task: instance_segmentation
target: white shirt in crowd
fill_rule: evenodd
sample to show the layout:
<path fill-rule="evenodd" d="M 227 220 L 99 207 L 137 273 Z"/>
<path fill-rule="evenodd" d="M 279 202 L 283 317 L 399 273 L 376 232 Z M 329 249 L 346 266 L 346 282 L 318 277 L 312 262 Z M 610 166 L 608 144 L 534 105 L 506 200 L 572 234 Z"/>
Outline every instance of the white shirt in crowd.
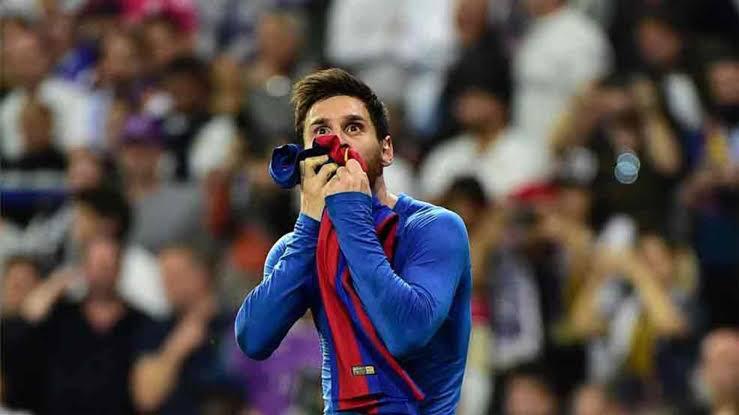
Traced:
<path fill-rule="evenodd" d="M 474 177 L 479 181 L 488 197 L 503 198 L 523 186 L 537 181 L 546 177 L 548 172 L 548 158 L 544 146 L 531 140 L 526 139 L 513 130 L 505 130 L 481 151 L 477 141 L 472 135 L 466 133 L 456 137 L 435 148 L 423 163 L 420 170 L 420 183 L 424 198 L 434 199 L 446 192 L 456 179 L 463 177 Z"/>
<path fill-rule="evenodd" d="M 85 144 L 89 130 L 86 117 L 88 113 L 89 99 L 87 94 L 81 89 L 68 82 L 53 78 L 48 78 L 41 83 L 39 90 L 39 99 L 51 109 L 53 118 L 53 131 L 57 146 L 61 149 L 67 149 Z M 24 151 L 23 141 L 19 127 L 21 112 L 29 96 L 25 90 L 17 88 L 4 98 L 0 103 L 0 151 L 3 156 L 12 159 L 19 157 Z"/>
<path fill-rule="evenodd" d="M 610 66 L 610 51 L 606 37 L 600 28 L 591 20 L 582 13 L 572 8 L 566 6 L 546 16 L 536 19 L 525 36 L 521 45 L 514 58 L 513 67 L 515 87 L 515 94 L 513 98 L 513 120 L 515 126 L 524 130 L 527 137 L 542 143 L 546 142 L 553 123 L 567 104 L 569 99 L 586 83 L 606 74 Z"/>

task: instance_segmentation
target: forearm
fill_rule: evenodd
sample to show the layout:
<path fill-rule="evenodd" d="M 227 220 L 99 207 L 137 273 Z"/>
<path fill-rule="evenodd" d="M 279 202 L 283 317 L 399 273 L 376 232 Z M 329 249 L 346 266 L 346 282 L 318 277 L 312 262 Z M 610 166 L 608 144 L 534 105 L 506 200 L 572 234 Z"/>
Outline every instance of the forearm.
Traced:
<path fill-rule="evenodd" d="M 295 321 L 305 313 L 309 303 L 307 290 L 309 278 L 313 275 L 319 223 L 312 219 L 301 214 L 295 226 L 294 232 L 285 244 L 284 249 L 277 244 L 268 257 L 263 281 L 248 294 L 236 317 L 235 330 L 238 344 L 249 357 L 256 359 L 264 359 L 270 355 Z M 281 251 L 275 252 L 276 247 Z"/>
<path fill-rule="evenodd" d="M 183 360 L 185 356 L 174 347 L 167 343 L 158 354 L 144 356 L 136 365 L 133 376 L 133 395 L 136 406 L 140 411 L 147 412 L 156 411 L 166 400 L 177 383 Z"/>
<path fill-rule="evenodd" d="M 638 264 L 632 267 L 632 281 L 638 293 L 648 315 L 660 334 L 667 335 L 667 336 L 681 334 L 687 329 L 686 320 L 681 311 L 672 302 L 668 294 L 655 280 L 655 276 L 651 275 L 650 271 L 641 265 Z"/>
<path fill-rule="evenodd" d="M 672 175 L 676 173 L 680 166 L 680 153 L 674 134 L 664 118 L 661 114 L 654 112 L 650 112 L 645 115 L 645 130 L 648 155 L 659 172 L 666 175 Z"/>
<path fill-rule="evenodd" d="M 361 193 L 341 193 L 327 198 L 327 209 L 337 232 L 339 244 L 349 266 L 354 286 L 370 318 L 387 346 L 394 355 L 399 356 L 425 344 L 435 333 L 449 309 L 452 297 L 466 261 L 469 261 L 466 234 L 462 237 L 465 246 L 461 246 L 458 228 L 451 229 L 445 240 L 436 242 L 441 245 L 448 244 L 441 249 L 447 256 L 425 249 L 426 240 L 416 243 L 417 256 L 411 256 L 403 270 L 403 278 L 393 270 L 376 235 L 371 214 L 371 198 Z M 436 238 L 439 233 L 429 228 L 429 240 Z"/>

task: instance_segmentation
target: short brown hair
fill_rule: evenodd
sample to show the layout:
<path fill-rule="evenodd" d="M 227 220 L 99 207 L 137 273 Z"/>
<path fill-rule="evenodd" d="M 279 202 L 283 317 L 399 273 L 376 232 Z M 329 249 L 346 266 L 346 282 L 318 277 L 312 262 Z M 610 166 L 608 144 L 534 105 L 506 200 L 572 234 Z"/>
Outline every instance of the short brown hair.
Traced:
<path fill-rule="evenodd" d="M 331 68 L 312 73 L 295 84 L 291 100 L 294 108 L 295 131 L 300 142 L 302 142 L 305 119 L 310 108 L 317 102 L 331 97 L 344 95 L 356 98 L 362 101 L 366 107 L 377 133 L 378 141 L 389 135 L 389 124 L 387 110 L 383 103 L 378 98 L 368 85 L 346 71 L 338 68 Z"/>

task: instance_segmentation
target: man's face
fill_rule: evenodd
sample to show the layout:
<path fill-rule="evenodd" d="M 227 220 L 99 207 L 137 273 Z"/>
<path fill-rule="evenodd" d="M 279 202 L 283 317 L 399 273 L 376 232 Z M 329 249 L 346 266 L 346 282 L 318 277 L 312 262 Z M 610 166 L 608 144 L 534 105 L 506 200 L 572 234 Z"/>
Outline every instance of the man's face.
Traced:
<path fill-rule="evenodd" d="M 701 368 L 702 376 L 710 391 L 713 400 L 721 400 L 736 396 L 739 391 L 739 337 L 734 333 L 717 333 L 708 336 L 703 345 Z"/>
<path fill-rule="evenodd" d="M 553 399 L 548 391 L 541 385 L 537 382 L 525 377 L 520 378 L 514 378 L 510 383 L 508 387 L 505 403 L 506 413 L 512 415 L 552 415 L 556 413 L 555 404 Z"/>
<path fill-rule="evenodd" d="M 120 267 L 120 247 L 117 242 L 106 238 L 95 238 L 87 247 L 85 255 L 84 264 L 85 276 L 89 285 L 91 292 L 95 292 L 108 294 L 114 290 L 117 284 Z"/>
<path fill-rule="evenodd" d="M 103 57 L 101 63 L 101 67 L 104 77 L 108 80 L 114 83 L 119 83 L 131 81 L 138 76 L 140 69 L 140 57 L 137 49 L 134 43 L 133 39 L 123 34 L 117 33 L 113 33 L 104 40 L 103 47 Z"/>
<path fill-rule="evenodd" d="M 333 134 L 339 136 L 342 144 L 347 144 L 358 151 L 368 166 L 368 177 L 372 187 L 377 178 L 381 176 L 383 168 L 390 165 L 393 159 L 393 150 L 390 136 L 384 137 L 382 141 L 378 140 L 377 132 L 364 103 L 359 99 L 348 96 L 336 96 L 314 103 L 306 115 L 304 125 L 303 140 L 306 148 L 310 148 L 315 137 L 320 135 Z"/>
<path fill-rule="evenodd" d="M 47 57 L 42 51 L 42 46 L 39 39 L 33 34 L 23 34 L 15 39 L 14 43 L 8 46 L 8 63 L 7 67 L 11 74 L 21 85 L 30 86 L 41 82 L 45 76 L 47 72 L 49 62 Z"/>
<path fill-rule="evenodd" d="M 715 103 L 719 105 L 739 105 L 739 61 L 733 60 L 726 60 L 712 64 L 709 69 L 708 74 L 709 86 L 711 94 Z"/>
<path fill-rule="evenodd" d="M 196 266 L 190 255 L 187 251 L 175 248 L 166 250 L 160 254 L 159 261 L 160 269 L 167 298 L 175 309 L 180 310 L 184 308 L 195 300 L 199 294 L 207 289 L 207 278 L 202 269 Z"/>
<path fill-rule="evenodd" d="M 656 67 L 665 67 L 673 63 L 678 57 L 682 44 L 680 36 L 671 28 L 665 24 L 654 20 L 645 20 L 638 25 L 636 36 L 642 58 L 650 65 Z"/>

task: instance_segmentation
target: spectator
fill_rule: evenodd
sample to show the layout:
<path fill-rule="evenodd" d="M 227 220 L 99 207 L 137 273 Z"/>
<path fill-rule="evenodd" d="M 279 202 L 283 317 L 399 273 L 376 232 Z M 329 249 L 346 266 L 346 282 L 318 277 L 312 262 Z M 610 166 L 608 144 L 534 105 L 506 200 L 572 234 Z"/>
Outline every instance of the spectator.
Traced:
<path fill-rule="evenodd" d="M 18 351 L 13 348 L 27 346 L 14 337 L 22 333 L 17 330 L 19 323 L 19 316 L 22 304 L 30 293 L 36 288 L 41 281 L 41 271 L 35 261 L 31 257 L 15 256 L 7 260 L 3 269 L 2 284 L 2 298 L 0 298 L 0 350 L 2 354 L 0 361 L 0 382 L 2 386 L 2 397 L 0 401 L 10 408 L 18 408 L 39 409 L 34 384 L 41 380 L 37 378 L 42 368 L 37 362 L 17 361 L 12 356 Z M 37 348 L 29 347 L 33 351 L 42 352 Z"/>
<path fill-rule="evenodd" d="M 119 109 L 118 105 L 132 106 L 136 104 L 138 95 L 143 94 L 143 62 L 141 47 L 134 34 L 120 30 L 112 30 L 105 33 L 100 41 L 100 57 L 96 65 L 91 87 L 91 101 L 88 119 L 89 130 L 87 147 L 100 151 L 113 149 L 116 142 L 112 140 L 116 137 L 109 131 Z"/>
<path fill-rule="evenodd" d="M 573 103 L 572 109 L 564 113 L 552 137 L 554 149 L 561 153 L 580 151 L 584 148 L 596 165 L 596 173 L 591 185 L 594 193 L 593 223 L 598 230 L 615 214 L 628 214 L 639 223 L 667 231 L 668 219 L 674 188 L 681 164 L 681 154 L 677 140 L 659 106 L 654 86 L 647 80 L 627 81 L 618 75 L 614 75 L 591 87 Z"/>
<path fill-rule="evenodd" d="M 84 149 L 79 149 L 69 153 L 66 159 L 68 164 L 65 181 L 66 193 L 62 204 L 53 212 L 40 212 L 32 217 L 27 226 L 18 232 L 17 249 L 23 252 L 32 253 L 46 269 L 52 269 L 62 262 L 65 252 L 65 246 L 73 220 L 74 206 L 73 196 L 79 192 L 100 187 L 105 183 L 115 181 L 114 171 L 103 179 L 104 162 L 99 155 L 90 152 Z"/>
<path fill-rule="evenodd" d="M 246 392 L 249 397 L 249 410 L 259 415 L 291 413 L 314 413 L 322 409 L 320 377 L 321 359 L 320 343 L 312 319 L 306 316 L 297 321 L 282 341 L 280 347 L 268 360 L 256 361 L 248 358 L 236 351 L 232 368 L 245 380 Z"/>
<path fill-rule="evenodd" d="M 615 383 L 619 397 L 630 404 L 632 409 L 644 404 L 651 405 L 665 398 L 673 403 L 686 396 L 690 348 L 683 340 L 695 331 L 695 311 L 691 288 L 689 270 L 679 268 L 679 252 L 667 245 L 664 239 L 652 233 L 642 234 L 637 249 L 608 249 L 606 244 L 597 254 L 593 269 L 576 300 L 572 311 L 573 327 L 577 333 L 590 339 L 590 373 L 594 380 Z M 650 382 L 657 382 L 664 396 L 647 393 L 655 386 Z"/>
<path fill-rule="evenodd" d="M 315 67 L 301 56 L 302 43 L 305 38 L 305 22 L 296 14 L 282 11 L 263 14 L 259 21 L 256 34 L 257 54 L 248 66 L 245 74 L 246 94 L 244 98 L 244 110 L 248 119 L 253 121 L 254 134 L 248 137 L 253 147 L 270 149 L 282 143 L 294 141 L 292 108 L 289 94 L 293 83 L 311 71 Z"/>
<path fill-rule="evenodd" d="M 569 7 L 564 0 L 524 0 L 528 12 L 534 19 L 532 26 L 527 32 L 515 54 L 513 65 L 513 73 L 515 85 L 513 100 L 513 125 L 524 130 L 525 138 L 540 144 L 546 142 L 554 122 L 569 100 L 584 84 L 605 74 L 609 68 L 610 50 L 604 35 L 598 27 L 581 13 Z"/>
<path fill-rule="evenodd" d="M 77 145 L 84 133 L 82 116 L 88 104 L 86 95 L 79 89 L 48 74 L 52 63 L 44 51 L 39 35 L 31 31 L 26 31 L 17 34 L 5 48 L 7 61 L 3 61 L 3 66 L 7 65 L 5 71 L 14 82 L 14 88 L 0 103 L 0 153 L 7 160 L 17 159 L 24 151 L 23 138 L 17 121 L 26 102 L 33 96 L 50 108 L 53 115 L 53 135 L 59 148 L 64 150 Z"/>
<path fill-rule="evenodd" d="M 498 221 L 501 215 L 489 205 L 481 186 L 476 179 L 470 177 L 458 178 L 445 193 L 442 199 L 441 206 L 458 213 L 461 217 L 470 233 L 473 277 L 472 318 L 472 329 L 468 359 L 462 390 L 462 397 L 458 413 L 469 415 L 484 413 L 491 401 L 492 367 L 490 355 L 493 340 L 487 301 L 490 281 L 487 280 L 487 271 L 482 263 L 487 259 L 494 243 L 502 236 Z"/>
<path fill-rule="evenodd" d="M 739 180 L 739 90 L 739 55 L 732 49 L 718 47 L 706 65 L 706 76 L 710 98 L 711 115 L 698 138 L 696 151 L 698 155 L 695 169 L 684 184 L 682 198 L 691 213 L 694 244 L 701 264 L 701 297 L 708 311 L 710 328 L 739 325 L 739 316 L 736 312 L 736 305 L 739 300 L 739 255 L 739 218 L 736 213 L 738 208 L 737 196 Z"/>
<path fill-rule="evenodd" d="M 594 384 L 585 384 L 578 388 L 573 395 L 571 409 L 572 415 L 617 415 L 623 413 L 616 402 L 609 394 L 604 385 Z"/>
<path fill-rule="evenodd" d="M 467 89 L 484 86 L 486 90 L 493 91 L 504 101 L 508 103 L 511 92 L 511 84 L 509 64 L 500 34 L 488 22 L 488 2 L 484 0 L 456 0 L 455 19 L 457 35 L 461 43 L 461 56 L 451 65 L 446 76 L 445 83 L 440 99 L 440 118 L 435 126 L 439 139 L 444 139 L 459 132 L 460 127 L 454 115 L 454 107 L 458 98 L 464 94 Z"/>
<path fill-rule="evenodd" d="M 667 114 L 681 132 L 691 132 L 700 129 L 704 112 L 700 101 L 696 81 L 694 77 L 698 72 L 697 67 L 697 58 L 692 51 L 692 45 L 688 45 L 682 32 L 674 19 L 663 13 L 646 14 L 639 18 L 635 30 L 635 36 L 643 68 L 655 84 L 659 92 L 660 101 L 664 103 Z"/>
<path fill-rule="evenodd" d="M 160 317 L 168 314 L 169 306 L 164 295 L 161 278 L 154 258 L 149 252 L 137 244 L 127 242 L 131 226 L 131 214 L 128 203 L 118 191 L 107 189 L 90 189 L 78 193 L 75 197 L 74 204 L 73 219 L 65 254 L 67 259 L 66 264 L 71 266 L 79 262 L 81 252 L 87 250 L 87 245 L 98 237 L 105 236 L 121 239 L 121 276 L 118 280 L 120 295 L 134 306 L 154 317 Z"/>
<path fill-rule="evenodd" d="M 207 66 L 197 58 L 184 56 L 173 59 L 163 72 L 163 86 L 167 94 L 172 100 L 172 108 L 164 117 L 162 124 L 162 137 L 167 149 L 174 158 L 175 166 L 174 176 L 179 181 L 187 181 L 193 178 L 190 167 L 191 159 L 195 156 L 193 153 L 200 135 L 212 117 L 208 103 L 210 86 Z"/>
<path fill-rule="evenodd" d="M 710 333 L 702 342 L 699 372 L 701 380 L 707 389 L 707 398 L 705 407 L 696 407 L 692 413 L 699 414 L 715 414 L 715 415 L 736 413 L 739 409 L 739 333 L 732 329 L 720 329 Z"/>
<path fill-rule="evenodd" d="M 134 19 L 128 20 L 134 23 L 138 23 L 144 44 L 145 59 L 148 75 L 155 76 L 164 73 L 165 69 L 176 59 L 183 56 L 190 56 L 194 47 L 193 38 L 186 32 L 189 26 L 181 24 L 176 16 L 165 13 L 148 14 L 147 9 L 137 8 Z M 133 7 L 136 2 L 143 6 L 148 1 L 127 0 Z M 186 4 L 191 2 L 187 0 Z"/>
<path fill-rule="evenodd" d="M 473 176 L 482 184 L 488 198 L 504 198 L 519 187 L 543 178 L 547 174 L 546 165 L 546 156 L 539 145 L 520 136 L 516 131 L 507 128 L 507 102 L 498 89 L 492 89 L 489 83 L 469 85 L 457 98 L 454 104 L 454 114 L 457 120 L 464 129 L 462 133 L 434 149 L 426 158 L 420 168 L 420 186 L 425 197 L 432 200 L 438 198 L 445 189 L 457 178 L 463 176 Z"/>
<path fill-rule="evenodd" d="M 116 240 L 98 237 L 88 244 L 80 271 L 53 275 L 31 293 L 21 306 L 21 319 L 13 330 L 18 330 L 12 338 L 17 342 L 8 348 L 8 359 L 22 367 L 35 368 L 37 362 L 42 362 L 40 376 L 33 379 L 32 384 L 22 386 L 34 391 L 34 403 L 38 404 L 40 413 L 98 413 L 115 414 L 132 413 L 133 407 L 129 391 L 130 373 L 133 362 L 133 340 L 147 319 L 117 295 L 116 288 L 120 273 L 121 247 Z M 84 278 L 89 290 L 80 302 L 71 302 L 61 298 L 76 278 Z"/>
<path fill-rule="evenodd" d="M 0 187 L 3 192 L 2 204 L 3 216 L 10 219 L 23 226 L 39 211 L 53 211 L 59 204 L 63 195 L 64 177 L 67 162 L 65 156 L 55 147 L 52 135 L 52 115 L 50 109 L 45 105 L 32 97 L 22 105 L 19 121 L 22 138 L 23 152 L 18 158 L 6 160 L 0 155 L 0 163 L 3 167 L 0 177 Z"/>
<path fill-rule="evenodd" d="M 553 415 L 558 413 L 557 408 L 557 400 L 548 385 L 542 379 L 535 375 L 523 374 L 516 374 L 509 379 L 506 389 L 505 404 L 505 409 L 504 413 L 508 415 Z"/>
<path fill-rule="evenodd" d="M 154 120 L 145 116 L 132 116 L 127 120 L 120 144 L 119 162 L 124 187 L 127 198 L 134 209 L 133 224 L 131 231 L 131 241 L 155 253 L 168 244 L 177 240 L 193 240 L 202 239 L 203 213 L 200 192 L 196 187 L 188 184 L 170 184 L 165 181 L 159 168 L 163 153 L 164 141 L 158 126 Z"/>
<path fill-rule="evenodd" d="M 223 355 L 224 346 L 230 343 L 233 321 L 233 316 L 220 310 L 215 297 L 213 276 L 207 261 L 194 248 L 184 245 L 169 245 L 158 255 L 167 298 L 173 309 L 173 315 L 165 320 L 153 324 L 141 337 L 139 348 L 141 355 L 137 360 L 133 374 L 133 395 L 138 411 L 165 414 L 237 413 L 241 406 L 241 389 L 235 379 L 228 374 L 225 366 L 227 357 Z M 221 408 L 216 412 L 207 412 L 206 408 Z"/>

